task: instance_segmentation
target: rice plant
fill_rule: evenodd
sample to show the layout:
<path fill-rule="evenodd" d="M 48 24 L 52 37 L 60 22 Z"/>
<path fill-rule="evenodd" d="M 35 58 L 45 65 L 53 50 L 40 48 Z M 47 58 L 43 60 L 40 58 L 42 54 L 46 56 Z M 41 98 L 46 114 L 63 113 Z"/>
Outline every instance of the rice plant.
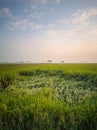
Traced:
<path fill-rule="evenodd" d="M 57 64 L 59 65 L 51 64 L 38 64 L 36 65 L 3 65 L 5 66 L 0 65 L 1 70 L 0 71 L 0 108 L 0 130 L 88 130 L 97 130 L 97 71 L 93 72 L 97 68 L 96 64 L 78 65 L 74 65 Z M 92 72 L 91 74 L 91 70 L 93 70 Z M 76 72 L 75 69 L 73 69 L 76 68 Z"/>

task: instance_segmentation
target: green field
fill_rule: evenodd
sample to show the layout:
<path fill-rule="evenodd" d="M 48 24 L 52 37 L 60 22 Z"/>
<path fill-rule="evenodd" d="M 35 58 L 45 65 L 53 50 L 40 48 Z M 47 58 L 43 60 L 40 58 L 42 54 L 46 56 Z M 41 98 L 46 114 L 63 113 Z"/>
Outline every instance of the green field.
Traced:
<path fill-rule="evenodd" d="M 97 64 L 0 64 L 0 130 L 97 130 Z"/>

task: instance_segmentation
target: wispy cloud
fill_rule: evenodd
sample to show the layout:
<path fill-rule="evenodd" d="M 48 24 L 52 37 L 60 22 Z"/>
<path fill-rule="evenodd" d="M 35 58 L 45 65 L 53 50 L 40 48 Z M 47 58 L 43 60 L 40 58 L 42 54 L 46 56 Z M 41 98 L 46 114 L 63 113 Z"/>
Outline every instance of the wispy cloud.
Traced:
<path fill-rule="evenodd" d="M 25 30 L 26 29 L 28 24 L 28 20 L 26 19 L 19 19 L 16 21 L 11 21 L 9 24 L 10 28 L 13 30 L 17 30 L 17 29 L 21 30 Z"/>
<path fill-rule="evenodd" d="M 47 4 L 48 2 L 48 0 L 31 0 L 34 2 L 38 4 L 39 3 L 43 4 Z"/>
<path fill-rule="evenodd" d="M 38 4 L 44 4 L 45 5 L 49 3 L 50 2 L 54 3 L 52 2 L 59 3 L 64 0 L 22 0 L 20 1 L 27 2 Z M 4 0 L 0 0 L 0 2 L 4 2 L 2 1 L 8 2 L 12 2 L 13 0 Z M 13 1 L 18 2 L 19 2 L 19 0 L 15 0 Z"/>
<path fill-rule="evenodd" d="M 45 27 L 48 29 L 53 29 L 55 27 L 55 23 L 53 23 L 48 25 Z"/>
<path fill-rule="evenodd" d="M 83 24 L 87 22 L 88 22 L 89 18 L 91 18 L 93 16 L 97 15 L 97 8 L 91 8 L 89 9 L 83 10 L 79 10 L 75 13 L 73 14 L 70 22 L 73 24 Z"/>
<path fill-rule="evenodd" d="M 25 17 L 21 16 L 23 17 L 19 16 L 13 15 L 12 11 L 8 8 L 1 8 L 0 11 L 0 17 L 8 18 L 7 21 L 7 23 L 10 29 L 15 31 L 16 30 L 24 30 L 28 29 L 33 30 L 38 30 L 43 28 L 43 25 L 39 24 L 40 23 L 36 23 L 32 20 L 35 19 L 33 20 L 38 19 L 41 17 L 39 16 L 43 14 L 40 12 L 39 13 L 34 11 L 35 12 L 33 12 L 27 15 L 29 16 Z M 24 12 L 27 12 L 28 10 L 29 9 L 25 9 Z"/>
<path fill-rule="evenodd" d="M 49 3 L 57 3 L 58 4 L 62 1 L 64 0 L 52 0 L 54 1 L 50 0 L 25 0 L 26 2 L 35 3 L 33 4 L 38 4 L 47 5 Z"/>
<path fill-rule="evenodd" d="M 42 29 L 43 26 L 40 24 L 39 24 L 32 22 L 29 20 L 25 18 L 26 19 L 22 18 L 24 19 L 19 19 L 16 21 L 11 21 L 9 27 L 10 25 L 10 29 L 15 30 L 27 30 L 28 29 L 33 30 L 37 30 Z"/>
<path fill-rule="evenodd" d="M 21 20 L 21 18 L 16 21 L 15 21 L 11 23 L 11 27 L 16 30 L 20 29 L 23 30 L 29 29 L 34 31 L 35 30 L 40 30 L 41 32 L 41 38 L 49 39 L 48 40 L 48 41 L 55 42 L 61 42 L 59 43 L 67 41 L 68 42 L 73 42 L 69 39 L 74 39 L 72 40 L 77 41 L 77 39 L 81 39 L 81 37 L 84 41 L 85 40 L 89 37 L 93 36 L 97 34 L 97 24 L 96 26 L 90 18 L 96 16 L 97 14 L 97 8 L 92 8 L 84 10 L 79 10 L 72 14 L 70 18 L 66 19 L 64 19 L 64 18 L 60 20 L 55 23 L 49 24 L 44 26 L 44 25 L 37 23 L 32 20 L 34 18 L 36 18 L 40 17 L 36 15 L 41 15 L 36 12 L 37 13 L 32 13 L 32 19 L 31 17 L 31 13 L 29 17 L 28 15 L 28 18 L 22 18 Z M 64 27 L 57 30 L 56 27 L 59 26 L 61 25 L 59 24 L 65 24 L 62 26 Z M 93 24 L 88 24 L 91 22 Z M 43 36 L 42 34 L 43 32 Z"/>
<path fill-rule="evenodd" d="M 0 11 L 0 16 L 3 17 L 7 17 L 5 16 L 9 17 L 12 17 L 13 15 L 9 8 L 1 8 Z"/>
<path fill-rule="evenodd" d="M 28 12 L 28 9 L 26 7 L 23 11 L 24 13 Z"/>
<path fill-rule="evenodd" d="M 34 11 L 30 13 L 29 17 L 33 19 L 40 19 L 43 14 L 42 12 L 41 12 Z"/>
<path fill-rule="evenodd" d="M 65 25 L 63 24 L 67 25 L 65 24 L 76 25 L 84 25 L 90 23 L 91 16 L 92 17 L 93 17 L 97 16 L 97 8 L 91 8 L 87 9 L 84 9 L 78 10 L 71 15 L 72 16 L 67 19 L 64 18 L 59 20 L 58 23 L 60 24 L 62 24 Z"/>
<path fill-rule="evenodd" d="M 95 43 L 95 42 L 97 39 L 96 34 L 97 36 L 97 23 L 93 21 L 94 20 L 90 18 L 93 17 L 97 17 L 97 8 L 92 8 L 84 10 L 79 10 L 75 13 L 71 14 L 71 16 L 67 19 L 61 19 L 52 26 L 49 29 L 49 25 L 47 29 L 48 30 L 44 30 L 44 35 L 48 41 L 54 42 L 65 43 L 66 41 L 67 45 L 69 43 L 86 43 L 84 44 L 89 43 Z M 63 26 L 63 28 L 57 29 L 56 30 L 56 26 Z M 92 42 L 91 40 L 92 38 Z"/>
<path fill-rule="evenodd" d="M 51 2 L 51 0 L 31 0 L 37 3 L 47 4 L 47 3 Z M 63 0 L 54 0 L 55 3 L 59 3 Z M 53 2 L 54 1 L 52 1 L 52 2 Z"/>
<path fill-rule="evenodd" d="M 44 27 L 40 24 L 34 23 L 35 22 L 30 22 L 29 24 L 29 28 L 31 28 L 33 30 L 39 30 L 43 28 Z"/>

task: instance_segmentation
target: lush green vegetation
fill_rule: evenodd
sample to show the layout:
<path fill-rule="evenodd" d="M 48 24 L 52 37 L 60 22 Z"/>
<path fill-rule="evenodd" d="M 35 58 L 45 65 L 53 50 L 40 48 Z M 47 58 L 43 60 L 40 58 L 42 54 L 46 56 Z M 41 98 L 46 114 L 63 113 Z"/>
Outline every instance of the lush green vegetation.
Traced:
<path fill-rule="evenodd" d="M 0 67 L 0 130 L 97 130 L 97 64 L 1 64 Z"/>

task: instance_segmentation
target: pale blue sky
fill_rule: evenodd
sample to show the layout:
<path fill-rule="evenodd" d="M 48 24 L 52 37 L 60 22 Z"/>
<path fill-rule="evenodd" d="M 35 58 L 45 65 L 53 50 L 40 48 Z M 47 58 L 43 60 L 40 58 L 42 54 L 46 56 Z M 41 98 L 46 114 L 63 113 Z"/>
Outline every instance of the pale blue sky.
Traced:
<path fill-rule="evenodd" d="M 97 0 L 42 0 L 0 0 L 0 62 L 4 62 L 9 61 L 9 62 L 22 61 L 40 62 L 44 62 L 50 59 L 54 62 L 59 62 L 64 59 L 64 62 L 78 62 L 82 61 L 82 62 L 86 61 L 91 62 L 97 62 Z"/>

